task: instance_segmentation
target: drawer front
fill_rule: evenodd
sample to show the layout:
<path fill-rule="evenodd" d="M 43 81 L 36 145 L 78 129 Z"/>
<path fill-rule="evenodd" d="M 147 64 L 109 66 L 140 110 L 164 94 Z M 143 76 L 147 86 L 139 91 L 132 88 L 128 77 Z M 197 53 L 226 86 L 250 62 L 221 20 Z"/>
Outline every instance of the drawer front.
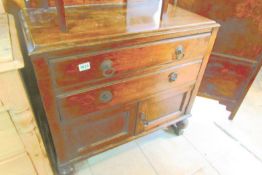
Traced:
<path fill-rule="evenodd" d="M 81 92 L 73 94 L 65 94 L 58 96 L 58 100 L 59 111 L 62 119 L 72 119 L 86 114 L 92 112 L 104 109 L 117 104 L 124 103 L 142 98 L 164 90 L 176 87 L 184 84 L 191 83 L 193 84 L 196 80 L 201 63 L 201 61 L 196 62 L 198 63 L 194 63 L 167 68 L 158 72 L 145 75 L 135 79 L 127 80 L 124 82 L 111 85 L 93 90 L 88 91 L 80 90 Z"/>
<path fill-rule="evenodd" d="M 66 58 L 61 60 L 57 59 L 51 60 L 51 68 L 54 80 L 55 87 L 62 87 L 79 83 L 87 82 L 92 81 L 96 81 L 107 78 L 113 77 L 132 71 L 171 62 L 173 61 L 188 60 L 203 58 L 209 41 L 210 34 L 202 34 L 198 35 L 167 40 L 150 44 L 142 45 L 138 47 L 128 48 L 118 50 L 106 53 L 90 56 L 74 58 Z"/>
<path fill-rule="evenodd" d="M 152 96 L 147 98 L 140 102 L 139 103 L 139 107 L 137 125 L 136 134 L 140 133 L 144 131 L 149 130 L 174 119 L 184 114 L 185 110 L 190 98 L 192 89 L 192 85 L 188 87 L 176 88 L 165 91 Z"/>
<path fill-rule="evenodd" d="M 70 140 L 67 145 L 73 146 L 71 149 L 72 157 L 76 156 L 75 154 L 81 154 L 85 152 L 91 153 L 99 150 L 104 149 L 109 145 L 116 144 L 134 135 L 135 129 L 136 118 L 137 108 L 137 104 L 132 105 L 121 105 L 113 107 L 112 108 L 93 113 L 88 114 L 79 120 L 75 120 L 68 125 L 66 131 L 68 131 L 68 137 Z"/>

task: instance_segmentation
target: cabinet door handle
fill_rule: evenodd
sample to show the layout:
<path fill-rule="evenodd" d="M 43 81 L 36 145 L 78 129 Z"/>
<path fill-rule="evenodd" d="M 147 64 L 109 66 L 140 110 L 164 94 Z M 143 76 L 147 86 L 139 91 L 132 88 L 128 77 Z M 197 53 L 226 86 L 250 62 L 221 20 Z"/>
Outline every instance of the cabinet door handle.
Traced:
<path fill-rule="evenodd" d="M 106 103 L 112 100 L 113 96 L 111 91 L 105 90 L 107 91 L 102 91 L 100 94 L 99 99 L 102 103 Z"/>
<path fill-rule="evenodd" d="M 184 53 L 184 47 L 181 45 L 180 45 L 176 48 L 175 52 L 175 56 L 177 60 L 179 60 L 183 59 L 185 54 Z"/>
<path fill-rule="evenodd" d="M 140 115 L 141 120 L 144 125 L 147 126 L 149 125 L 149 123 L 146 119 L 146 114 L 143 112 L 141 112 Z"/>
<path fill-rule="evenodd" d="M 169 82 L 173 82 L 177 80 L 178 74 L 174 72 L 170 74 L 169 75 Z"/>
<path fill-rule="evenodd" d="M 101 64 L 100 68 L 102 72 L 103 76 L 108 78 L 113 76 L 115 74 L 115 70 L 112 65 L 113 64 L 111 60 L 107 59 L 108 60 L 104 60 Z"/>

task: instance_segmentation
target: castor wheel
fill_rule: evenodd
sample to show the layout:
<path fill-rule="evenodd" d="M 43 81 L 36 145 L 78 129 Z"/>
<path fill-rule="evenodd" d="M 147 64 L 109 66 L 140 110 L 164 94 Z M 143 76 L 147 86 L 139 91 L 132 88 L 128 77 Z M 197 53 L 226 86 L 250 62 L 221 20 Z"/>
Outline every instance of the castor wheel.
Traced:
<path fill-rule="evenodd" d="M 183 134 L 184 130 L 188 125 L 188 119 L 183 119 L 185 120 L 180 121 L 170 127 L 174 128 L 173 129 L 176 135 L 178 135 L 178 136 Z"/>
<path fill-rule="evenodd" d="M 61 175 L 75 175 L 75 169 L 73 165 L 71 164 L 67 164 L 69 165 L 59 166 L 58 169 L 58 174 Z"/>

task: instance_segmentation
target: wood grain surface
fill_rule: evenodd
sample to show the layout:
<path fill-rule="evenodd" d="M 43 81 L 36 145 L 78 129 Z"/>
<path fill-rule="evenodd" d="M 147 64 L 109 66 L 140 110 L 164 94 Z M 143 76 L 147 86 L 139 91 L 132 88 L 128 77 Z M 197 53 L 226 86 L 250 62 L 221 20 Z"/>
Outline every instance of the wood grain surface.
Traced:
<path fill-rule="evenodd" d="M 145 75 L 140 78 L 113 85 L 100 88 L 90 91 L 85 92 L 84 89 L 76 90 L 76 92 L 67 93 L 62 95 L 58 96 L 58 101 L 61 117 L 61 119 L 72 119 L 86 114 L 92 112 L 104 109 L 117 104 L 125 103 L 129 101 L 139 100 L 140 99 L 158 92 L 160 92 L 173 87 L 178 87 L 185 84 L 191 84 L 195 83 L 200 66 L 202 62 L 190 65 L 168 68 L 165 70 L 161 70 L 153 74 Z M 106 102 L 101 101 L 100 96 L 104 91 L 108 91 L 112 94 L 112 98 L 110 101 Z M 177 73 L 177 79 L 173 82 L 169 81 L 169 76 L 173 73 Z"/>
<path fill-rule="evenodd" d="M 200 16 L 180 8 L 169 8 L 161 17 L 162 4 L 149 1 L 132 1 L 132 3 L 122 4 L 110 4 L 83 6 L 66 6 L 66 14 L 68 29 L 67 33 L 60 31 L 57 23 L 54 9 L 26 9 L 20 15 L 28 53 L 28 60 L 32 62 L 32 67 L 28 72 L 28 76 L 35 74 L 43 105 L 44 112 L 41 117 L 47 120 L 52 136 L 57 159 L 55 165 L 60 173 L 64 171 L 68 174 L 73 172 L 72 164 L 77 161 L 131 140 L 156 129 L 185 119 L 190 116 L 190 110 L 197 92 L 213 46 L 219 26 L 216 22 Z M 35 101 L 39 101 L 38 95 L 34 94 Z M 140 113 L 144 113 L 147 117 L 141 117 Z"/>
<path fill-rule="evenodd" d="M 51 60 L 50 63 L 53 73 L 54 77 L 55 85 L 58 88 L 74 84 L 92 81 L 93 82 L 105 78 L 115 77 L 119 75 L 129 73 L 133 71 L 137 71 L 139 69 L 147 68 L 161 64 L 164 64 L 174 62 L 181 63 L 181 60 L 186 61 L 190 61 L 198 59 L 202 59 L 207 49 L 207 45 L 209 40 L 210 34 L 205 34 L 201 35 L 197 35 L 188 37 L 184 37 L 157 42 L 152 45 L 138 45 L 134 47 L 121 49 L 116 50 L 102 54 L 96 54 L 93 56 L 88 56 L 66 57 L 59 59 Z M 176 53 L 176 49 L 181 46 L 183 47 L 183 57 L 177 59 Z M 79 64 L 88 64 L 91 66 L 87 70 L 79 71 Z M 107 68 L 103 68 L 103 64 L 109 63 L 108 62 L 112 64 Z"/>

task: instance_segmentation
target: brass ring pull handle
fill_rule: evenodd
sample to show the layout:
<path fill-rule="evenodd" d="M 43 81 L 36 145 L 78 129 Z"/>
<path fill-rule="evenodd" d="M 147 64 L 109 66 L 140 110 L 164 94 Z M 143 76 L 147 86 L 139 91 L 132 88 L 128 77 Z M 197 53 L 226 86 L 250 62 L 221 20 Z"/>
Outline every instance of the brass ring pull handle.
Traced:
<path fill-rule="evenodd" d="M 110 60 L 104 60 L 101 65 L 100 68 L 102 72 L 103 76 L 108 78 L 113 76 L 115 74 L 115 70 L 112 66 L 112 61 Z"/>
<path fill-rule="evenodd" d="M 173 82 L 176 81 L 178 76 L 176 72 L 175 74 L 174 72 L 170 74 L 169 77 L 169 82 Z"/>
<path fill-rule="evenodd" d="M 105 91 L 102 91 L 100 94 L 99 99 L 102 103 L 106 103 L 112 100 L 113 96 L 111 92 L 112 91 L 107 91 L 109 90 Z"/>
<path fill-rule="evenodd" d="M 184 51 L 184 47 L 181 45 L 179 45 L 176 49 L 175 51 L 176 59 L 179 60 L 183 59 L 185 55 Z"/>

